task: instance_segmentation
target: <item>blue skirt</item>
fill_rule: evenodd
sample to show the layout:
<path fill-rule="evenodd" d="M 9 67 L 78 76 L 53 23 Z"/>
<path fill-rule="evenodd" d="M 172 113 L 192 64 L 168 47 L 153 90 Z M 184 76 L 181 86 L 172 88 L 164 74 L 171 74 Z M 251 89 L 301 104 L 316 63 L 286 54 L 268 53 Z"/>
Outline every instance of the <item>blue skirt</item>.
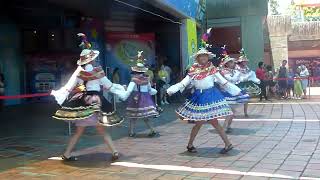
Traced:
<path fill-rule="evenodd" d="M 244 91 L 242 91 L 240 95 L 238 95 L 234 96 L 229 93 L 225 91 L 222 91 L 222 95 L 224 96 L 226 100 L 230 105 L 239 104 L 244 104 L 248 102 L 250 98 L 250 95 Z"/>
<path fill-rule="evenodd" d="M 233 114 L 231 109 L 228 103 L 225 98 L 222 94 L 216 87 L 212 87 L 212 88 L 204 90 L 195 90 L 195 91 L 186 101 L 183 105 L 176 110 L 177 115 L 183 120 L 190 121 L 207 121 L 212 120 L 216 118 L 224 117 Z"/>

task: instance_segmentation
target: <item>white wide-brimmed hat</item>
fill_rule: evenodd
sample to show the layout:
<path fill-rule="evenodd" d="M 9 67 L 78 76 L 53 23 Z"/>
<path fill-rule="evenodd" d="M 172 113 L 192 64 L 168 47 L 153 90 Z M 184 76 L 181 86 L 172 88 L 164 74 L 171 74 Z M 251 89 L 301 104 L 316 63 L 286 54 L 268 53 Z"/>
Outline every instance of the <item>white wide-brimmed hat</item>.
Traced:
<path fill-rule="evenodd" d="M 239 63 L 244 62 L 248 62 L 249 61 L 247 57 L 244 49 L 242 48 L 240 51 L 240 56 L 236 62 Z"/>
<path fill-rule="evenodd" d="M 83 49 L 80 55 L 80 58 L 77 62 L 78 65 L 84 65 L 90 63 L 90 62 L 95 60 L 99 55 L 100 52 L 97 50 Z"/>
<path fill-rule="evenodd" d="M 227 56 L 223 58 L 221 64 L 219 65 L 223 66 L 227 64 L 227 63 L 231 61 L 235 62 L 236 60 L 236 59 L 229 56 Z"/>
<path fill-rule="evenodd" d="M 208 55 L 208 58 L 211 59 L 215 57 L 216 57 L 216 55 L 210 52 L 206 49 L 204 48 L 200 48 L 198 52 L 196 52 L 193 56 L 192 54 L 192 58 L 196 60 L 199 55 Z"/>

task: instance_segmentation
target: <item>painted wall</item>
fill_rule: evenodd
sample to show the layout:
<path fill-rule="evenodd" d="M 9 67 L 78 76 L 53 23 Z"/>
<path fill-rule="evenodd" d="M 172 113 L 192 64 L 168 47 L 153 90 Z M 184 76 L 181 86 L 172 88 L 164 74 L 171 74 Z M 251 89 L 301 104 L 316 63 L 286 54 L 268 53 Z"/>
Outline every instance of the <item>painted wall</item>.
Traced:
<path fill-rule="evenodd" d="M 21 93 L 21 85 L 23 77 L 23 66 L 20 50 L 20 35 L 17 26 L 8 19 L 1 17 L 0 20 L 0 71 L 4 73 L 5 79 L 5 95 L 16 95 Z M 21 100 L 10 100 L 5 102 L 6 105 L 10 105 L 19 104 Z"/>

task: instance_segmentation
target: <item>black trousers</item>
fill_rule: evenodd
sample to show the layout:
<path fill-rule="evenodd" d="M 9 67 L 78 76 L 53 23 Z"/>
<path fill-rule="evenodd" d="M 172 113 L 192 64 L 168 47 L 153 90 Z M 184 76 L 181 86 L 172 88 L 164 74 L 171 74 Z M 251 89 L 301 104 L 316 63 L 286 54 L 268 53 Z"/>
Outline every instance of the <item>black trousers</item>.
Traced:
<path fill-rule="evenodd" d="M 260 99 L 261 101 L 264 96 L 265 100 L 268 100 L 268 98 L 266 94 L 266 83 L 268 83 L 264 80 L 260 80 L 262 81 L 260 82 L 259 86 L 261 90 Z"/>

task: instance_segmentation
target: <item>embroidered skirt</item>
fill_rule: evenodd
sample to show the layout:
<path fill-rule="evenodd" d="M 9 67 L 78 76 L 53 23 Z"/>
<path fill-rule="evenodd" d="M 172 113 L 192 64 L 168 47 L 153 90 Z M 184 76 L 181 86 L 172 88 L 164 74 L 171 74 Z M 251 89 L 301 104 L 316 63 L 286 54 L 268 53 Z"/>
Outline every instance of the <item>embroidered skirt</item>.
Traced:
<path fill-rule="evenodd" d="M 62 105 L 61 109 L 57 110 L 53 116 L 53 118 L 60 120 L 69 121 L 73 122 L 77 126 L 84 126 L 82 127 L 91 126 L 96 126 L 99 124 L 106 126 L 111 126 L 120 124 L 123 120 L 123 118 L 119 118 L 116 113 L 112 109 L 112 105 L 106 99 L 102 98 L 100 92 L 90 91 L 88 92 L 83 92 L 75 94 L 70 98 Z"/>
<path fill-rule="evenodd" d="M 250 98 L 250 95 L 244 91 L 242 91 L 240 95 L 238 95 L 234 96 L 229 93 L 225 91 L 222 91 L 222 94 L 225 98 L 228 103 L 228 104 L 232 105 L 239 104 L 244 104 L 248 102 Z"/>
<path fill-rule="evenodd" d="M 151 94 L 150 96 L 149 92 L 142 92 L 134 91 L 130 96 L 128 99 L 128 104 L 126 110 L 126 116 L 129 118 L 135 118 L 139 119 L 140 118 L 155 117 L 159 115 L 159 113 L 153 100 Z"/>
<path fill-rule="evenodd" d="M 222 94 L 216 87 L 212 87 L 212 88 L 204 90 L 195 90 L 195 91 L 186 101 L 183 105 L 176 110 L 176 112 L 181 119 L 184 120 L 191 122 L 198 121 L 207 121 L 212 120 L 216 118 L 224 117 L 233 114 L 231 109 L 225 98 Z"/>
<path fill-rule="evenodd" d="M 249 94 L 249 96 L 257 96 L 261 94 L 261 89 L 258 85 L 251 81 L 245 81 L 247 82 L 242 82 L 236 85 L 241 89 L 241 90 Z"/>

